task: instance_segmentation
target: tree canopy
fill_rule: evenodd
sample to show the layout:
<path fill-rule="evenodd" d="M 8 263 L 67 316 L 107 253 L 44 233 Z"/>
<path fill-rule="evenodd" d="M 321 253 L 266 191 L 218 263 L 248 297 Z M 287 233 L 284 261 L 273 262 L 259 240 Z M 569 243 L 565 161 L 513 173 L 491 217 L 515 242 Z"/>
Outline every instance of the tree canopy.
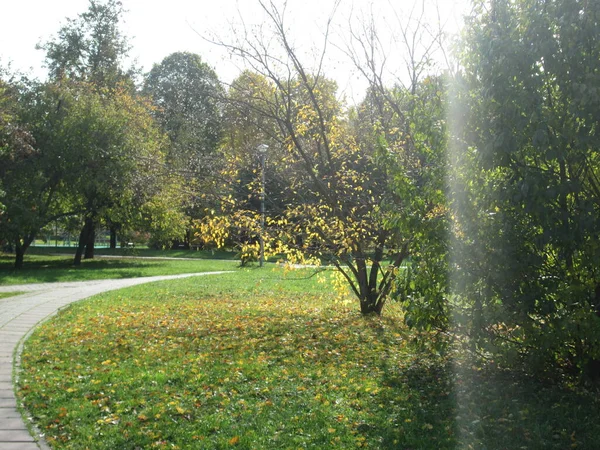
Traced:
<path fill-rule="evenodd" d="M 194 173 L 201 173 L 207 161 L 206 157 L 214 153 L 221 138 L 222 123 L 221 119 L 223 90 L 215 72 L 194 53 L 178 52 L 167 56 L 160 64 L 156 64 L 144 79 L 144 93 L 149 96 L 157 107 L 154 114 L 164 131 L 170 139 L 169 161 L 177 170 Z"/>
<path fill-rule="evenodd" d="M 122 67 L 130 48 L 127 39 L 121 32 L 120 25 L 124 11 L 122 4 L 119 0 L 90 0 L 88 10 L 80 14 L 74 19 L 67 19 L 67 23 L 62 26 L 55 37 L 39 47 L 46 51 L 46 62 L 52 79 L 66 78 L 93 83 L 99 86 L 114 86 L 130 79 L 130 73 Z"/>
<path fill-rule="evenodd" d="M 440 70 L 433 55 L 444 52 L 444 30 L 425 24 L 425 2 L 405 16 L 397 13 L 391 49 L 375 15 L 350 20 L 338 49 L 368 84 L 363 100 L 349 106 L 325 69 L 332 43 L 333 15 L 323 19 L 322 47 L 308 56 L 295 43 L 284 5 L 258 0 L 266 21 L 259 26 L 234 27 L 226 39 L 213 39 L 246 67 L 227 88 L 198 54 L 174 52 L 152 68 L 141 86 L 135 87 L 134 70 L 125 67 L 129 41 L 121 32 L 123 5 L 117 0 L 91 0 L 87 11 L 68 22 L 43 47 L 51 77 L 47 83 L 0 81 L 0 234 L 17 248 L 17 263 L 41 227 L 62 216 L 77 217 L 82 224 L 78 261 L 84 248 L 93 249 L 94 229 L 101 224 L 123 232 L 134 228 L 152 232 L 159 246 L 184 233 L 189 244 L 192 219 L 199 245 L 236 246 L 244 262 L 256 258 L 264 241 L 266 252 L 293 264 L 334 265 L 341 286 L 352 293 L 363 314 L 381 314 L 390 299 L 400 300 L 407 325 L 447 332 L 480 356 L 547 374 L 559 367 L 577 376 L 600 378 L 600 219 L 600 169 L 599 144 L 600 90 L 599 3 L 574 0 L 476 0 L 457 45 L 458 65 Z M 402 48 L 406 74 L 390 68 L 388 55 Z"/>

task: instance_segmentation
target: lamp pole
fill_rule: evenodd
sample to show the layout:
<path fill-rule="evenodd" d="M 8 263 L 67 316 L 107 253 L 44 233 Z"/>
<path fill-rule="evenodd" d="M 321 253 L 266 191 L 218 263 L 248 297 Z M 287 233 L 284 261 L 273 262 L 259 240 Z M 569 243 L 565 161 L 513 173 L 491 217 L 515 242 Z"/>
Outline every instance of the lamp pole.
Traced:
<path fill-rule="evenodd" d="M 259 267 L 263 267 L 264 263 L 264 238 L 265 216 L 265 163 L 268 145 L 264 144 L 260 144 L 257 148 L 259 154 L 261 166 L 261 192 L 260 196 L 261 204 L 261 214 L 260 233 L 259 237 L 260 247 Z"/>

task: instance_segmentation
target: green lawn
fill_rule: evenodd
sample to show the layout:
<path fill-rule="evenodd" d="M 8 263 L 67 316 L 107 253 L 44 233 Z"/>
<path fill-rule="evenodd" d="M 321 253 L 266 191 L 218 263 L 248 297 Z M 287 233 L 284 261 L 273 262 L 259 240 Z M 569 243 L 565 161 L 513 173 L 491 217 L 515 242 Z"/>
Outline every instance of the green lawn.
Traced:
<path fill-rule="evenodd" d="M 208 271 L 235 270 L 239 263 L 230 259 L 209 260 L 209 259 L 182 260 L 159 259 L 108 259 L 96 258 L 89 260 L 83 260 L 81 266 L 75 268 L 72 264 L 72 256 L 53 256 L 45 254 L 26 254 L 24 268 L 18 271 L 13 270 L 13 255 L 5 254 L 0 254 L 0 285 L 5 285 L 42 282 L 73 281 L 116 278 L 125 278 L 203 272 Z"/>
<path fill-rule="evenodd" d="M 484 448 L 492 449 L 537 449 L 596 448 L 600 431 L 600 406 L 597 395 L 516 378 L 508 374 L 482 370 L 415 345 L 415 336 L 401 325 L 401 312 L 392 304 L 383 318 L 361 318 L 355 306 L 333 301 L 329 287 L 305 271 L 251 269 L 207 278 L 155 283 L 104 294 L 71 306 L 40 327 L 26 343 L 22 357 L 23 370 L 17 394 L 54 448 L 130 449 L 145 448 L 217 449 L 224 448 L 265 449 L 330 448 L 423 449 Z"/>

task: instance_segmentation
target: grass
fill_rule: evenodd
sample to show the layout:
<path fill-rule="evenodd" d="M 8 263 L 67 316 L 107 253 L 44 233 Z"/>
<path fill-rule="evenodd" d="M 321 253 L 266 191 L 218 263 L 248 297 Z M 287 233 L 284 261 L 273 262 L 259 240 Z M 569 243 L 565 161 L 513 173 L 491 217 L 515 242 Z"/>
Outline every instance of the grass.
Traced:
<path fill-rule="evenodd" d="M 223 270 L 234 270 L 238 263 L 232 260 L 222 260 L 196 259 L 192 260 L 144 259 L 108 259 L 96 258 L 89 260 L 83 260 L 80 267 L 72 266 L 72 256 L 53 256 L 46 254 L 26 254 L 24 268 L 18 271 L 13 270 L 13 255 L 5 254 L 0 254 L 0 285 L 22 284 L 27 283 L 76 281 L 117 278 L 126 278 L 201 272 Z"/>
<path fill-rule="evenodd" d="M 236 253 L 231 251 L 218 250 L 210 251 L 203 251 L 179 249 L 171 250 L 159 250 L 147 248 L 118 248 L 114 249 L 106 248 L 97 248 L 94 255 L 103 256 L 131 256 L 148 257 L 171 258 L 181 258 L 231 260 L 235 258 Z M 65 255 L 74 255 L 76 250 L 74 247 L 30 247 L 27 254 L 38 255 L 54 255 L 58 254 Z"/>
<path fill-rule="evenodd" d="M 10 292 L 0 292 L 0 299 L 16 296 L 22 294 L 26 292 L 18 291 L 12 291 Z"/>
<path fill-rule="evenodd" d="M 25 344 L 18 395 L 54 448 L 132 449 L 143 448 L 245 449 L 350 448 L 393 449 L 513 448 L 534 449 L 596 448 L 600 429 L 600 410 L 597 396 L 481 370 L 419 347 L 415 335 L 401 325 L 401 312 L 391 305 L 384 318 L 361 318 L 354 306 L 333 301 L 328 288 L 302 270 L 285 276 L 281 270 L 248 270 L 209 278 L 153 283 L 106 294 L 75 304 L 39 328 Z"/>

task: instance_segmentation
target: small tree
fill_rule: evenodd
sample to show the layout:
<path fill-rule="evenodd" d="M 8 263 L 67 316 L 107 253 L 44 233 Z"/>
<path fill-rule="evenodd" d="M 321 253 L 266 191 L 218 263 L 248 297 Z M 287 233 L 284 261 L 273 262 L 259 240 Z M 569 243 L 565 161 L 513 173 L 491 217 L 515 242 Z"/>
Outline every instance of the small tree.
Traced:
<path fill-rule="evenodd" d="M 336 84 L 324 77 L 321 65 L 310 69 L 302 63 L 299 53 L 290 42 L 284 21 L 284 10 L 261 3 L 272 27 L 275 39 L 269 40 L 260 33 L 241 36 L 238 42 L 226 45 L 233 53 L 242 57 L 266 82 L 266 87 L 258 91 L 249 90 L 250 96 L 230 96 L 234 103 L 255 113 L 272 124 L 264 129 L 274 129 L 275 156 L 269 158 L 269 167 L 287 182 L 283 191 L 274 195 L 286 199 L 283 208 L 270 210 L 267 222 L 272 250 L 286 253 L 290 261 L 317 260 L 334 265 L 343 276 L 359 301 L 361 312 L 380 314 L 392 290 L 402 264 L 411 253 L 415 235 L 403 222 L 413 215 L 424 219 L 435 214 L 438 200 L 431 196 L 432 202 L 417 201 L 408 196 L 418 192 L 410 186 L 420 175 L 415 153 L 405 143 L 414 141 L 410 123 L 401 109 L 400 102 L 388 102 L 386 108 L 395 107 L 401 129 L 389 128 L 387 138 L 380 128 L 381 119 L 370 125 L 368 141 L 355 132 L 345 116 L 343 105 L 336 97 Z M 245 223 L 259 224 L 258 214 L 255 209 L 241 216 L 255 218 Z M 324 49 L 327 45 L 331 17 L 326 26 Z M 260 194 L 260 184 L 255 181 L 251 190 Z M 325 49 L 317 60 L 322 63 L 325 57 Z M 280 44 L 276 50 L 270 46 L 273 42 Z M 392 94 L 388 89 L 378 93 Z M 256 224 L 251 231 L 256 234 Z M 232 202 L 234 209 L 239 205 Z"/>

